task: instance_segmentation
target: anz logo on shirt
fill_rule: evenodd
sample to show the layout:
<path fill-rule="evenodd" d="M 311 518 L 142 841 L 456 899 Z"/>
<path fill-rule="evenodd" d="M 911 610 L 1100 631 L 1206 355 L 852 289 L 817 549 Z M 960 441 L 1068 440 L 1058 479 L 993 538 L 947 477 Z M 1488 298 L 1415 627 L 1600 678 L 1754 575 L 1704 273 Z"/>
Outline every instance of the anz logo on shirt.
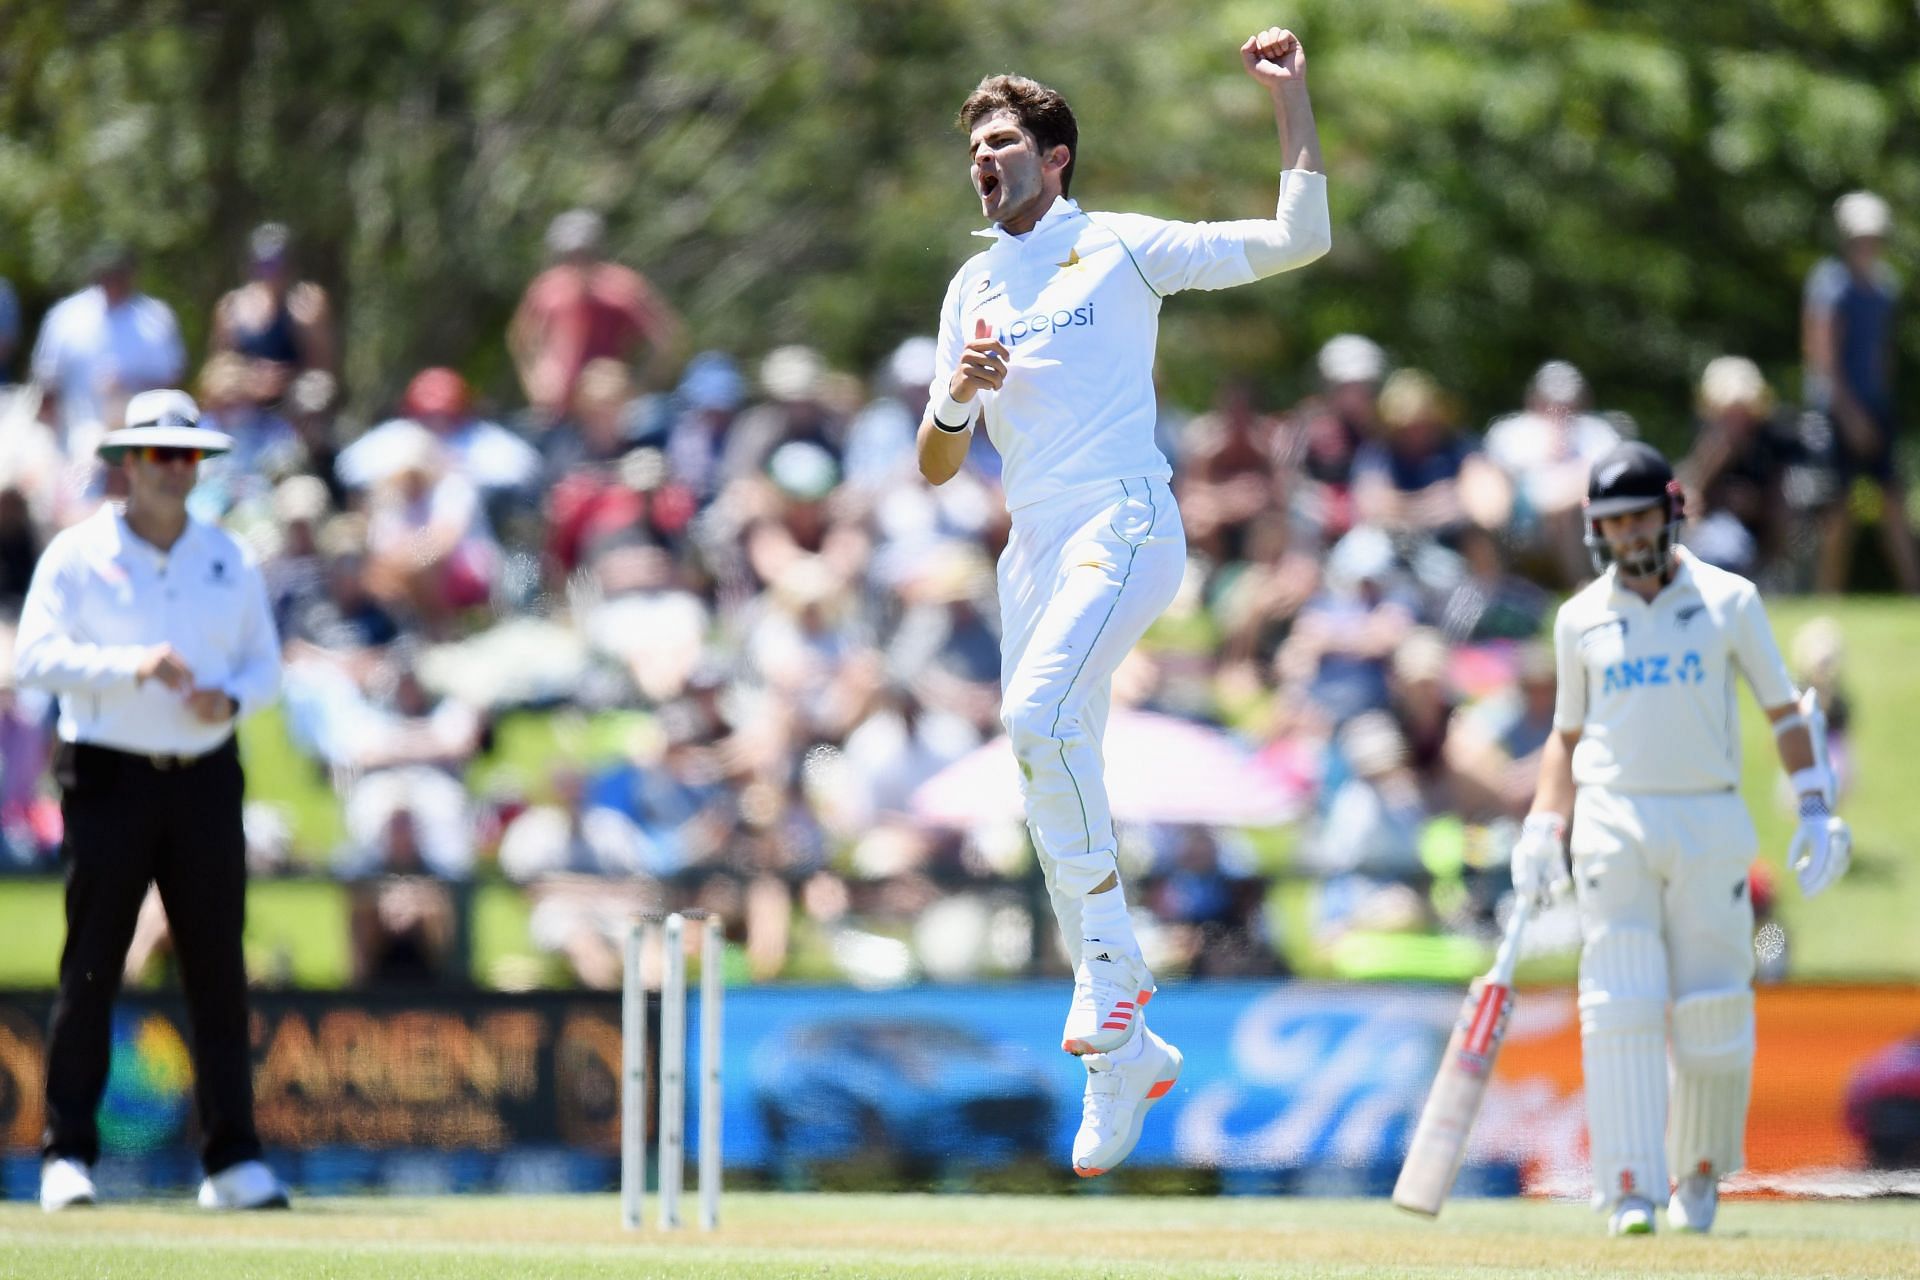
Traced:
<path fill-rule="evenodd" d="M 1658 655 L 1622 660 L 1609 664 L 1604 668 L 1603 693 L 1623 692 L 1643 686 L 1654 687 L 1677 685 L 1696 685 L 1705 681 L 1706 673 L 1701 656 L 1697 651 L 1689 650 L 1677 657 Z"/>

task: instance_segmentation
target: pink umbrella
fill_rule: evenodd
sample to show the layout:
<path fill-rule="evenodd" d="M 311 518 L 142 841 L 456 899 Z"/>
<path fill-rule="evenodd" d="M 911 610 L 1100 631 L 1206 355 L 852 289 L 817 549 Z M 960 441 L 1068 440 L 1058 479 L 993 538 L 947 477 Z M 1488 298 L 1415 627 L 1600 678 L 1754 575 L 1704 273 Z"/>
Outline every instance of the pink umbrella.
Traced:
<path fill-rule="evenodd" d="M 1179 823 L 1216 826 L 1256 826 L 1282 824 L 1295 818 L 1302 808 L 1294 795 L 1254 765 L 1251 755 L 1222 730 L 1165 715 L 1120 709 L 1112 714 L 1104 742 L 1107 790 L 1115 819 L 1132 823 Z M 971 826 L 983 820 L 1020 818 L 1023 813 L 1018 769 L 1008 739 L 1002 735 L 957 761 L 921 785 L 911 797 L 912 811 L 923 820 L 940 825 Z"/>

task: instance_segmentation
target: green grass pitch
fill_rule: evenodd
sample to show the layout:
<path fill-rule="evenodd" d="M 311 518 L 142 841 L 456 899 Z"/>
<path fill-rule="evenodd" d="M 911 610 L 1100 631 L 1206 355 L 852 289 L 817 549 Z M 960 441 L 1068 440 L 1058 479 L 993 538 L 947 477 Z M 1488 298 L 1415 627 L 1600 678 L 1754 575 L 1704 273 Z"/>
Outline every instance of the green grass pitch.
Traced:
<path fill-rule="evenodd" d="M 743 1194 L 726 1198 L 720 1232 L 622 1231 L 614 1196 L 553 1198 L 313 1199 L 289 1213 L 210 1216 L 180 1202 L 110 1205 L 47 1217 L 32 1204 L 0 1204 L 0 1274 L 20 1280 L 78 1277 L 201 1280 L 216 1276 L 282 1280 L 588 1277 L 907 1277 L 947 1280 L 980 1277 L 1420 1277 L 1426 1278 L 1644 1276 L 1705 1277 L 1912 1277 L 1920 1274 L 1920 1203 L 1908 1200 L 1824 1203 L 1740 1200 L 1725 1205 L 1715 1234 L 1607 1240 L 1600 1218 L 1580 1206 L 1523 1201 L 1460 1201 L 1433 1223 L 1406 1215 L 1380 1200 L 1141 1198 L 1088 1194 L 1055 1197 Z"/>

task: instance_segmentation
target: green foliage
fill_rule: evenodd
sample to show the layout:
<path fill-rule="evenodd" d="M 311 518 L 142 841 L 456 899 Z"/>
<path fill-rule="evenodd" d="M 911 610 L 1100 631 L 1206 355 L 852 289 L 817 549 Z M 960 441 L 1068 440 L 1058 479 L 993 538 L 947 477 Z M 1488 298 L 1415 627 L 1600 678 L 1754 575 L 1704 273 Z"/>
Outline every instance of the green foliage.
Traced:
<path fill-rule="evenodd" d="M 976 243 L 953 110 L 979 75 L 1014 69 L 1057 83 L 1077 106 L 1084 138 L 1075 191 L 1088 203 L 1191 217 L 1255 216 L 1271 206 L 1276 151 L 1266 102 L 1238 70 L 1236 44 L 1280 14 L 1243 0 L 1207 9 L 1161 0 L 1031 6 L 1000 0 L 742 0 L 594 0 L 416 5 L 306 0 L 257 7 L 208 0 L 9 0 L 0 63 L 0 223 L 0 267 L 40 306 L 71 284 L 82 252 L 103 233 L 130 238 L 149 252 L 148 284 L 178 305 L 191 342 L 203 336 L 210 304 L 237 273 L 244 229 L 267 216 L 294 224 L 308 270 L 335 288 L 347 318 L 348 384 L 369 410 L 425 360 L 457 363 L 504 399 L 516 398 L 500 335 L 552 213 L 583 202 L 607 213 L 616 254 L 648 271 L 689 315 L 696 342 L 747 352 L 802 338 L 859 369 L 931 321 L 947 276 Z M 1905 215 L 1897 249 L 1911 248 L 1920 154 L 1896 143 L 1920 135 L 1919 22 L 1912 7 L 1868 0 L 1772 0 L 1624 8 L 1574 0 L 1308 0 L 1285 15 L 1304 34 L 1332 178 L 1337 244 L 1330 260 L 1297 277 L 1171 305 L 1163 345 L 1165 382 L 1176 399 L 1203 404 L 1223 376 L 1252 377 L 1272 396 L 1297 393 L 1313 346 L 1343 328 L 1374 332 L 1403 358 L 1438 367 L 1478 416 L 1511 406 L 1532 364 L 1562 354 L 1587 367 L 1606 403 L 1635 411 L 1654 438 L 1676 442 L 1694 373 L 1723 349 L 1750 352 L 1791 392 L 1799 279 L 1828 242 L 1830 200 L 1855 185 L 1881 189 Z"/>

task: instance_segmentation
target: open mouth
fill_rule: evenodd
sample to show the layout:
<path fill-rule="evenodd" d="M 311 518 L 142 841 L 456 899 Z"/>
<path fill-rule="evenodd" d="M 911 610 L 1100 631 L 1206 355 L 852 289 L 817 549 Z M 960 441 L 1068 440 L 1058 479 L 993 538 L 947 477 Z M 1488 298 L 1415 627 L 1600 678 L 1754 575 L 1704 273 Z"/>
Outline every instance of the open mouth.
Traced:
<path fill-rule="evenodd" d="M 991 199 L 997 191 L 1000 185 L 1000 181 L 997 177 L 987 174 L 981 174 L 978 180 L 978 191 L 983 200 Z"/>

